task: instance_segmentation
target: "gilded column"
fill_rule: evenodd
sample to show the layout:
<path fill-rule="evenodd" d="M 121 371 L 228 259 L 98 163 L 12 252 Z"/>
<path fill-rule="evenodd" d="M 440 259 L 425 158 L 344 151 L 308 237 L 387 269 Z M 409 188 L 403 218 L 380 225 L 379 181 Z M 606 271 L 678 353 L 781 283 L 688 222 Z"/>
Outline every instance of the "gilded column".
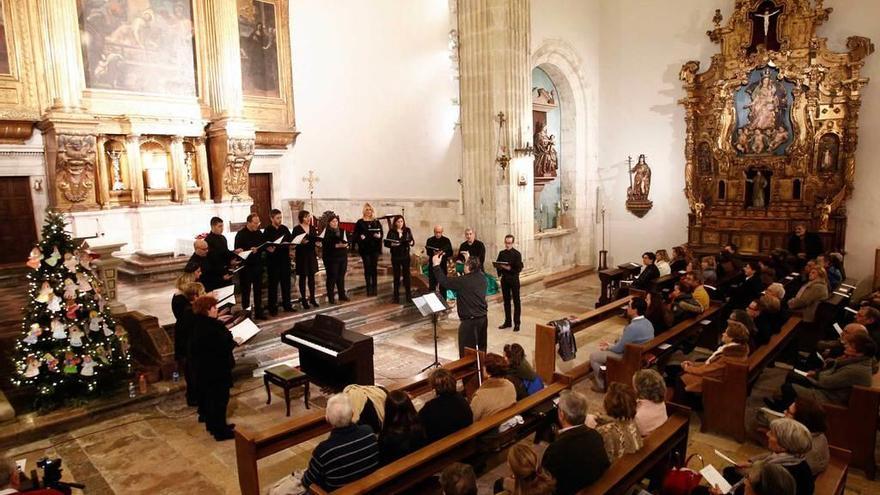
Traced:
<path fill-rule="evenodd" d="M 141 135 L 128 135 L 125 139 L 125 148 L 129 171 L 132 204 L 143 204 L 145 201 L 145 197 L 143 173 L 140 157 L 140 147 Z"/>
<path fill-rule="evenodd" d="M 197 154 L 196 163 L 198 170 L 198 180 L 201 188 L 200 197 L 201 201 L 208 201 L 211 197 L 211 187 L 205 138 L 198 138 L 193 141 Z"/>
<path fill-rule="evenodd" d="M 109 190 L 110 184 L 108 177 L 109 169 L 105 147 L 107 140 L 105 135 L 99 135 L 97 141 L 96 187 L 97 191 L 97 202 L 103 208 L 109 208 L 110 204 Z"/>
<path fill-rule="evenodd" d="M 173 136 L 171 139 L 171 145 L 170 149 L 172 161 L 173 179 L 173 186 L 174 192 L 173 197 L 174 201 L 184 203 L 187 199 L 187 176 L 185 158 L 185 154 L 183 146 L 183 140 L 182 136 Z"/>
<path fill-rule="evenodd" d="M 461 118 L 462 122 L 464 211 L 467 222 L 475 228 L 493 256 L 507 233 L 515 235 L 525 260 L 530 260 L 531 242 L 533 238 L 533 222 L 531 213 L 532 189 L 517 187 L 518 174 L 528 173 L 532 160 L 513 151 L 526 143 L 531 125 L 530 87 L 531 73 L 529 48 L 530 12 L 528 0 L 461 0 L 458 5 L 460 45 Z M 503 171 L 495 158 L 501 152 L 513 157 L 507 169 Z M 503 112 L 506 120 L 500 136 L 498 112 Z"/>

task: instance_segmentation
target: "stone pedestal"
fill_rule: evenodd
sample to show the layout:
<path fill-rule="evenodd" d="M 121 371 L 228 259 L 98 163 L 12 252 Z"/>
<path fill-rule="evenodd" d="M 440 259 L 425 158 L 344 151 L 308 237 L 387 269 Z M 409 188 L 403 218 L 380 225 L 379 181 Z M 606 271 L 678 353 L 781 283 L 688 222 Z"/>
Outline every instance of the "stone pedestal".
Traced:
<path fill-rule="evenodd" d="M 109 243 L 103 244 L 98 240 L 87 242 L 88 248 L 93 252 L 100 255 L 100 258 L 93 261 L 96 273 L 103 286 L 103 295 L 108 307 L 113 314 L 119 314 L 127 311 L 126 306 L 117 300 L 117 291 L 118 269 L 123 261 L 111 255 L 127 243 Z"/>

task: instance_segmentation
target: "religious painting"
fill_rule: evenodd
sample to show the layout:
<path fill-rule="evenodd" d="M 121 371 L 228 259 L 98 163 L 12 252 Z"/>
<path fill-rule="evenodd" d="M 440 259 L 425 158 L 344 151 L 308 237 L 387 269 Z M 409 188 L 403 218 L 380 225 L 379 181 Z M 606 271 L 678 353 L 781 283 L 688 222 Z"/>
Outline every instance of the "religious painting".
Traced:
<path fill-rule="evenodd" d="M 832 173 L 837 171 L 838 165 L 839 150 L 840 144 L 840 139 L 838 135 L 834 133 L 826 133 L 820 139 L 818 145 L 818 151 L 816 160 L 817 168 L 819 173 Z"/>
<path fill-rule="evenodd" d="M 733 134 L 733 146 L 739 155 L 761 154 L 784 155 L 794 137 L 791 120 L 791 111 L 794 99 L 792 92 L 795 85 L 779 77 L 779 70 L 771 66 L 751 71 L 748 83 L 739 89 L 735 95 L 736 117 L 736 130 Z"/>
<path fill-rule="evenodd" d="M 92 88 L 178 96 L 196 96 L 196 77 L 192 7 L 190 0 L 77 0 L 86 87 Z"/>
<path fill-rule="evenodd" d="M 238 14 L 243 93 L 248 96 L 280 97 L 276 13 L 274 3 L 260 0 L 238 0 Z"/>
<path fill-rule="evenodd" d="M 769 51 L 779 51 L 781 45 L 778 35 L 778 21 L 780 16 L 784 10 L 784 6 L 778 6 L 771 0 L 766 0 L 758 5 L 749 15 L 751 23 L 751 35 L 750 44 L 746 54 L 751 54 L 757 51 L 759 46 L 763 46 Z"/>
<path fill-rule="evenodd" d="M 3 13 L 4 2 L 0 0 L 0 74 L 10 74 L 10 68 L 8 48 L 6 40 L 6 29 L 4 11 Z"/>

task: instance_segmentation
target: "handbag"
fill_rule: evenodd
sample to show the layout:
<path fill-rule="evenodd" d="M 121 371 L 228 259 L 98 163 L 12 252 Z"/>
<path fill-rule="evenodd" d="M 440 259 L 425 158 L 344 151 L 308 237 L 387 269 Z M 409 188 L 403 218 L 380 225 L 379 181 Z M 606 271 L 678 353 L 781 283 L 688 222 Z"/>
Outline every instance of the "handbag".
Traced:
<path fill-rule="evenodd" d="M 680 466 L 674 466 L 667 471 L 663 478 L 661 489 L 661 495 L 689 495 L 693 489 L 699 485 L 703 478 L 700 473 L 687 467 L 693 457 L 697 457 L 704 466 L 704 462 L 700 454 L 692 454 L 681 464 L 681 453 L 675 451 L 674 455 Z"/>

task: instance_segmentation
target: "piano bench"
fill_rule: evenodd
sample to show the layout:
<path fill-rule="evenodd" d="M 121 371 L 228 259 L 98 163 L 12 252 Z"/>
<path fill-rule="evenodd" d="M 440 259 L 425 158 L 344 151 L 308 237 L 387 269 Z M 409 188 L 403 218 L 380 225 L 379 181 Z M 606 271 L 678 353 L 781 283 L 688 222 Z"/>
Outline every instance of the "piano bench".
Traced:
<path fill-rule="evenodd" d="M 271 403 L 271 393 L 268 385 L 272 383 L 283 388 L 286 405 L 286 416 L 290 417 L 290 389 L 302 385 L 304 386 L 304 402 L 306 409 L 310 409 L 309 403 L 310 389 L 310 384 L 308 376 L 296 368 L 286 365 L 277 365 L 265 370 L 263 378 L 267 394 L 267 405 Z"/>

